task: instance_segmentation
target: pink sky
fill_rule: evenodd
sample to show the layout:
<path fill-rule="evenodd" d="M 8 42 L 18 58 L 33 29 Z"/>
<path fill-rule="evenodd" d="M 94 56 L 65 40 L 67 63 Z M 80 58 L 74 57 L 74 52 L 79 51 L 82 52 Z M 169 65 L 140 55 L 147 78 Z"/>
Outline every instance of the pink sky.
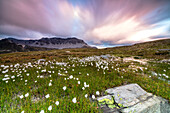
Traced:
<path fill-rule="evenodd" d="M 95 45 L 101 45 L 106 44 L 110 45 L 123 44 L 130 44 L 138 42 L 149 41 L 162 38 L 169 38 L 170 34 L 170 0 L 49 0 L 51 1 L 43 0 L 0 0 L 0 34 L 1 38 L 6 38 L 10 36 L 23 39 L 38 39 L 44 37 L 60 36 L 65 37 L 75 36 L 86 41 L 87 43 Z"/>

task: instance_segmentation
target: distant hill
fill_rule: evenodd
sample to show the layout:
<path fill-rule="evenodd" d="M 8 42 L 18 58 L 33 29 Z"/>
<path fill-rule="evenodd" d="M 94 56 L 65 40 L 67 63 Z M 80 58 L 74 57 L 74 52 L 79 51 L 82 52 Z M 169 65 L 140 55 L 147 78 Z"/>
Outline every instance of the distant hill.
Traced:
<path fill-rule="evenodd" d="M 18 52 L 28 51 L 32 51 L 47 50 L 56 49 L 73 48 L 90 48 L 90 46 L 82 40 L 78 39 L 74 37 L 70 38 L 60 38 L 54 37 L 52 38 L 44 38 L 37 40 L 20 40 L 13 38 L 8 38 L 0 40 L 0 53 Z"/>
<path fill-rule="evenodd" d="M 139 43 L 133 45 L 127 46 L 115 47 L 111 48 L 107 48 L 104 50 L 111 51 L 113 52 L 111 53 L 119 54 L 134 55 L 139 56 L 143 56 L 153 58 L 170 58 L 170 39 L 164 39 L 160 40 L 152 41 L 147 42 Z"/>

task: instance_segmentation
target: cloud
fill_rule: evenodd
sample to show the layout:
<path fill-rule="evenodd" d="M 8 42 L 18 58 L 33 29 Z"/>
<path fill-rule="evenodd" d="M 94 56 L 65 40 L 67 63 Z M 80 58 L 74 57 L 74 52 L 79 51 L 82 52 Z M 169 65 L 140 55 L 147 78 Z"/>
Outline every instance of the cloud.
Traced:
<path fill-rule="evenodd" d="M 48 1 L 44 0 L 0 0 L 0 35 L 10 36 L 14 36 L 22 38 L 30 38 L 34 39 L 36 38 L 40 38 L 44 36 L 76 36 L 88 42 L 92 42 L 94 44 L 103 44 L 104 42 L 108 42 L 111 44 L 123 44 L 139 42 L 153 40 L 153 37 L 169 35 L 170 25 L 170 12 L 169 14 L 170 6 L 170 1 L 168 0 L 118 0 L 61 0 L 52 0 Z"/>

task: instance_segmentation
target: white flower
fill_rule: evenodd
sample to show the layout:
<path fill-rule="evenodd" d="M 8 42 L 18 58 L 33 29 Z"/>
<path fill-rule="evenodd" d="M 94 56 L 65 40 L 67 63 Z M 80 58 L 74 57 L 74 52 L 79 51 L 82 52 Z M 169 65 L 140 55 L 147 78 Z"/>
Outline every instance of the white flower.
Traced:
<path fill-rule="evenodd" d="M 44 110 L 41 110 L 40 113 L 44 113 Z"/>
<path fill-rule="evenodd" d="M 20 112 L 23 113 L 24 113 L 24 111 Z"/>
<path fill-rule="evenodd" d="M 72 79 L 74 77 L 72 75 L 68 78 Z"/>
<path fill-rule="evenodd" d="M 49 83 L 49 86 L 52 86 L 52 83 Z"/>
<path fill-rule="evenodd" d="M 96 91 L 96 95 L 100 95 L 99 91 Z"/>
<path fill-rule="evenodd" d="M 20 97 L 21 100 L 24 96 L 22 95 L 18 97 Z"/>
<path fill-rule="evenodd" d="M 27 82 L 27 80 L 24 81 Z"/>
<path fill-rule="evenodd" d="M 84 82 L 84 85 L 86 85 L 86 82 Z"/>
<path fill-rule="evenodd" d="M 29 93 L 27 93 L 26 92 L 25 97 L 28 97 L 29 95 Z"/>
<path fill-rule="evenodd" d="M 71 100 L 73 101 L 71 102 L 76 103 L 76 97 Z"/>
<path fill-rule="evenodd" d="M 37 81 L 36 79 L 35 84 Z"/>
<path fill-rule="evenodd" d="M 92 95 L 92 98 L 95 99 L 95 97 L 96 96 Z"/>
<path fill-rule="evenodd" d="M 88 96 L 88 94 L 85 94 L 85 98 L 89 97 Z"/>
<path fill-rule="evenodd" d="M 78 84 L 80 84 L 80 81 L 78 81 Z"/>
<path fill-rule="evenodd" d="M 4 81 L 9 79 L 11 78 L 3 78 L 2 80 Z"/>
<path fill-rule="evenodd" d="M 87 75 L 88 76 L 89 76 L 88 72 Z"/>
<path fill-rule="evenodd" d="M 25 74 L 28 76 L 29 76 L 29 73 Z"/>
<path fill-rule="evenodd" d="M 76 78 L 76 80 L 79 80 L 79 78 Z"/>
<path fill-rule="evenodd" d="M 48 93 L 45 97 L 48 98 L 50 97 Z"/>
<path fill-rule="evenodd" d="M 63 90 L 66 90 L 66 86 L 65 87 L 64 85 Z"/>
<path fill-rule="evenodd" d="M 52 80 L 49 81 L 52 82 Z"/>
<path fill-rule="evenodd" d="M 58 106 L 59 105 L 59 101 L 57 101 L 54 103 Z"/>
<path fill-rule="evenodd" d="M 48 109 L 50 112 L 52 110 L 52 106 L 49 106 Z"/>
<path fill-rule="evenodd" d="M 66 80 L 66 78 L 63 79 Z"/>
<path fill-rule="evenodd" d="M 85 85 L 83 86 L 88 87 L 90 86 L 85 84 Z"/>
<path fill-rule="evenodd" d="M 86 88 L 82 87 L 83 90 Z"/>

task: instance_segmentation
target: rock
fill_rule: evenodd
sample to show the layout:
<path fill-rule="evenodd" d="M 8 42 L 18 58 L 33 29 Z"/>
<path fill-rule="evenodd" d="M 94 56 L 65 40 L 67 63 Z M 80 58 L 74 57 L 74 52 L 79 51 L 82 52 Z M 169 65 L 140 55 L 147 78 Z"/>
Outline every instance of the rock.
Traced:
<path fill-rule="evenodd" d="M 105 101 L 106 106 L 102 105 L 101 108 L 102 108 L 104 112 L 108 112 L 112 111 L 112 113 L 120 112 L 125 113 L 134 113 L 132 112 L 139 113 L 170 113 L 170 105 L 168 102 L 168 100 L 166 100 L 160 97 L 153 95 L 150 93 L 148 93 L 144 90 L 137 84 L 130 84 L 128 85 L 123 86 L 107 89 L 106 92 L 110 95 L 102 96 L 104 97 L 99 97 L 97 98 L 98 102 L 102 102 L 102 100 L 107 100 L 108 102 Z M 110 104 L 111 102 L 112 106 Z M 110 107 L 110 109 L 107 108 Z M 113 99 L 114 101 L 111 100 Z M 116 107 L 113 107 L 114 106 Z"/>

